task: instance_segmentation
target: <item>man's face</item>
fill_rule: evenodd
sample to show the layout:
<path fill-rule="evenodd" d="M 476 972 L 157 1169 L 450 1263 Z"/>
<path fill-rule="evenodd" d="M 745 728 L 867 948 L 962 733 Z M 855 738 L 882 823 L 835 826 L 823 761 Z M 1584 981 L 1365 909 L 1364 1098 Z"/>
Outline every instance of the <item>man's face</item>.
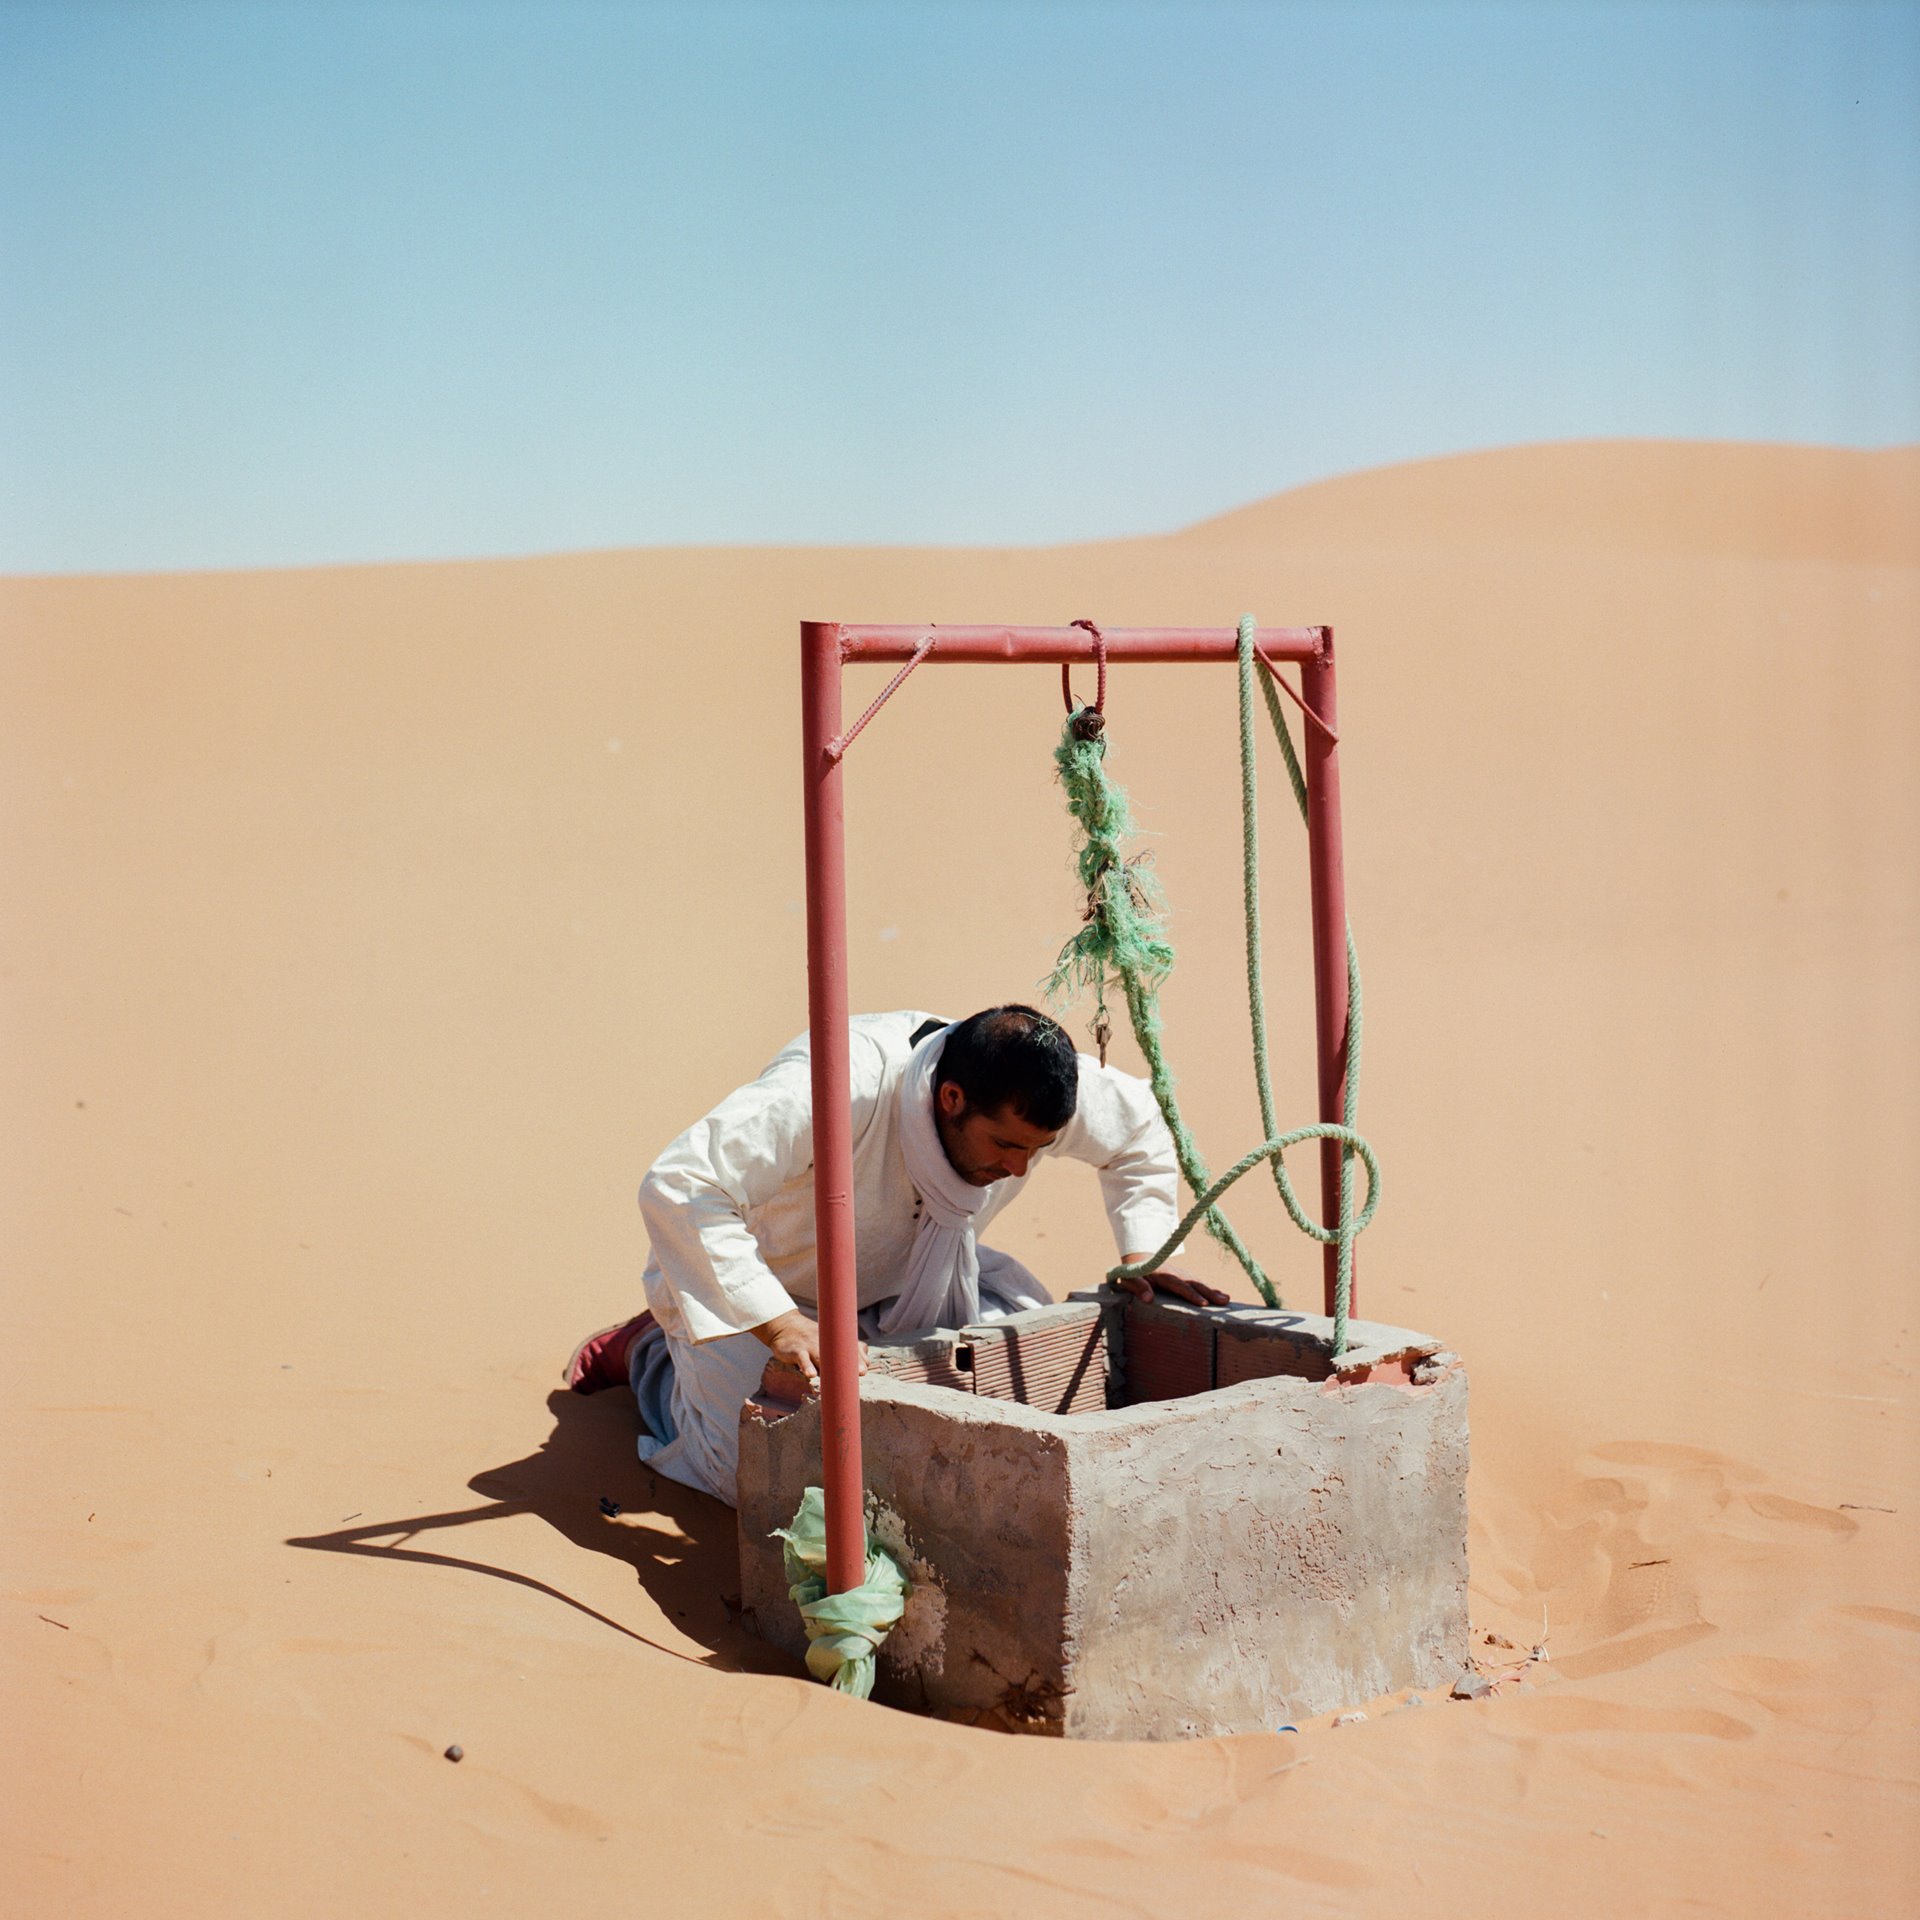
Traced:
<path fill-rule="evenodd" d="M 1053 1143 L 1059 1134 L 1031 1125 L 1009 1105 L 989 1114 L 969 1108 L 963 1090 L 954 1082 L 941 1082 L 936 1089 L 935 1116 L 941 1143 L 952 1166 L 972 1185 L 983 1187 L 1005 1178 L 1025 1175 L 1034 1152 Z"/>

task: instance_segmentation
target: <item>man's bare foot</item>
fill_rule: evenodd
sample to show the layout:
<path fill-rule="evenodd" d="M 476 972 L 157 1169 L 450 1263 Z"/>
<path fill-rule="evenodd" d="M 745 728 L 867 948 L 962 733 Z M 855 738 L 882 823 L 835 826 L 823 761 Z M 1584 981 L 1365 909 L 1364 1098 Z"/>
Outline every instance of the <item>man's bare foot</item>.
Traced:
<path fill-rule="evenodd" d="M 602 1330 L 581 1343 L 570 1358 L 563 1377 L 573 1391 L 584 1394 L 629 1385 L 628 1362 L 632 1341 L 655 1323 L 651 1312 L 643 1312 L 627 1321 Z"/>

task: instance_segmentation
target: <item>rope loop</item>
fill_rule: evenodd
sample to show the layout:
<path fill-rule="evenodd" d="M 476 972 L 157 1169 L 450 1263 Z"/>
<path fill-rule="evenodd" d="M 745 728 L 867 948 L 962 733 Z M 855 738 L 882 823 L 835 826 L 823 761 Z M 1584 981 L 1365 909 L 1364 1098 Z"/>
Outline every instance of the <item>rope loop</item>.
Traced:
<path fill-rule="evenodd" d="M 1086 742 L 1098 739 L 1104 731 L 1105 723 L 1104 709 L 1107 675 L 1106 641 L 1099 627 L 1091 620 L 1082 619 L 1071 622 L 1071 626 L 1089 632 L 1094 642 L 1097 677 L 1095 701 L 1091 707 L 1076 707 L 1071 686 L 1071 662 L 1062 662 L 1062 686 L 1063 698 L 1076 738 Z"/>
<path fill-rule="evenodd" d="M 1116 1266 L 1107 1272 L 1108 1280 L 1141 1277 L 1158 1270 L 1176 1250 L 1191 1229 L 1236 1181 L 1264 1161 L 1273 1161 L 1288 1214 L 1298 1228 L 1321 1243 L 1347 1246 L 1372 1220 L 1378 1203 L 1379 1169 L 1372 1147 L 1354 1129 L 1331 1123 L 1318 1123 L 1275 1137 L 1248 1153 L 1205 1191 L 1154 1254 L 1138 1264 Z M 1285 1170 L 1283 1156 L 1290 1147 L 1314 1138 L 1335 1140 L 1362 1160 L 1367 1176 L 1366 1199 L 1360 1214 L 1331 1230 L 1313 1221 L 1300 1205 Z"/>

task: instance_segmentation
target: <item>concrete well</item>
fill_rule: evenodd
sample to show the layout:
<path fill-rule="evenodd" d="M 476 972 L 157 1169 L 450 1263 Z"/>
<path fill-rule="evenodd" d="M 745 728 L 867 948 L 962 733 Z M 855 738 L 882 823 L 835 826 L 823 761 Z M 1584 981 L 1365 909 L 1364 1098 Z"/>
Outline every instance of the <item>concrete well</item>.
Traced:
<path fill-rule="evenodd" d="M 1336 1368 L 1329 1320 L 1299 1313 L 1139 1302 L 1104 1290 L 1038 1314 L 873 1349 L 862 1401 L 870 1527 L 904 1562 L 914 1585 L 905 1616 L 881 1652 L 876 1699 L 979 1724 L 1083 1738 L 1169 1738 L 1266 1729 L 1401 1688 L 1449 1683 L 1467 1662 L 1466 1557 L 1467 1382 L 1463 1366 L 1437 1339 L 1359 1320 Z M 790 1521 L 805 1486 L 819 1482 L 819 1405 L 790 1403 L 776 1378 L 742 1413 L 738 1502 L 744 1607 L 758 1633 L 798 1655 L 806 1644 L 771 1530 Z"/>

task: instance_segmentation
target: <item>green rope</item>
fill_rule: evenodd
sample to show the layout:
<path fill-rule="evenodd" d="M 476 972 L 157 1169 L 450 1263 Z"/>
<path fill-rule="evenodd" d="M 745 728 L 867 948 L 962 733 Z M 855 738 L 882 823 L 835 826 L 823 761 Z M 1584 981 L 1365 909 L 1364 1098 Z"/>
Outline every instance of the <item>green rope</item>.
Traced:
<path fill-rule="evenodd" d="M 863 1584 L 842 1593 L 827 1591 L 825 1510 L 822 1488 L 807 1486 L 791 1527 L 772 1530 L 782 1540 L 790 1595 L 800 1609 L 809 1641 L 805 1662 L 815 1678 L 863 1700 L 872 1693 L 877 1649 L 902 1615 L 910 1585 L 898 1562 L 883 1548 L 869 1547 Z"/>
<path fill-rule="evenodd" d="M 1198 1218 L 1239 1179 L 1264 1161 L 1272 1162 L 1289 1216 L 1304 1233 L 1326 1245 L 1357 1234 L 1371 1222 L 1377 1205 L 1378 1165 L 1370 1145 L 1354 1130 L 1329 1123 L 1317 1123 L 1276 1137 L 1253 1149 L 1208 1188 L 1152 1256 L 1136 1264 L 1114 1266 L 1105 1277 L 1112 1280 L 1145 1276 L 1157 1270 L 1175 1251 Z M 1281 1158 L 1290 1147 L 1315 1138 L 1339 1140 L 1345 1152 L 1358 1155 L 1368 1174 L 1367 1200 L 1358 1218 L 1331 1229 L 1314 1222 L 1300 1205 Z"/>
<path fill-rule="evenodd" d="M 1249 993 L 1255 1063 L 1263 1126 L 1270 1140 L 1276 1133 L 1275 1107 L 1271 1091 L 1260 962 L 1260 926 L 1257 850 L 1258 843 L 1252 689 L 1255 678 L 1255 619 L 1243 614 L 1238 629 L 1239 704 L 1243 829 L 1243 865 Z M 1338 1187 L 1339 1228 L 1322 1240 L 1337 1240 L 1334 1352 L 1344 1353 L 1351 1295 L 1354 1239 L 1365 1223 L 1353 1224 L 1353 1144 L 1342 1143 Z M 1349 926 L 1345 930 L 1348 996 L 1348 1060 L 1342 1115 L 1346 1130 L 1355 1128 L 1362 1051 L 1363 1007 L 1357 949 Z M 1307 786 L 1271 674 L 1257 676 L 1303 823 L 1308 819 Z M 1289 1197 L 1283 1162 L 1277 1154 L 1271 1161 L 1276 1183 L 1296 1225 L 1306 1226 Z M 1378 1173 L 1369 1157 L 1369 1192 Z"/>
<path fill-rule="evenodd" d="M 1061 1001 L 1081 989 L 1091 990 L 1103 1018 L 1108 976 L 1118 976 L 1132 1027 L 1148 1067 L 1151 1087 L 1172 1135 L 1178 1164 L 1191 1190 L 1198 1196 L 1212 1183 L 1210 1172 L 1181 1114 L 1165 1049 L 1157 997 L 1176 960 L 1164 928 L 1164 894 L 1144 859 L 1126 860 L 1121 845 L 1135 833 L 1127 796 L 1105 773 L 1106 740 L 1070 716 L 1054 755 L 1070 812 L 1082 831 L 1075 866 L 1088 898 L 1085 925 L 1063 948 L 1045 987 L 1050 997 Z M 1210 1205 L 1197 1210 L 1208 1232 L 1239 1262 L 1269 1305 L 1279 1307 L 1279 1295 L 1222 1211 Z"/>
<path fill-rule="evenodd" d="M 1262 920 L 1259 897 L 1258 824 L 1252 691 L 1254 627 L 1250 616 L 1242 616 L 1239 632 L 1239 734 L 1243 847 L 1243 889 L 1246 963 L 1252 1043 L 1262 1126 L 1268 1141 L 1277 1136 L 1279 1129 L 1271 1083 L 1262 978 Z M 1277 1155 L 1270 1161 L 1277 1179 L 1284 1180 L 1283 1162 Z"/>
<path fill-rule="evenodd" d="M 1142 860 L 1127 861 L 1120 847 L 1135 831 L 1126 795 L 1106 777 L 1104 729 L 1084 724 L 1085 708 L 1070 716 L 1055 758 L 1071 812 L 1083 833 L 1076 864 L 1088 898 L 1086 924 L 1062 951 L 1046 989 L 1057 1000 L 1082 987 L 1092 991 L 1102 1028 L 1108 975 L 1117 977 L 1185 1178 L 1197 1202 L 1152 1259 L 1111 1269 L 1110 1280 L 1154 1272 L 1198 1220 L 1238 1260 L 1270 1307 L 1281 1305 L 1279 1295 L 1216 1204 L 1229 1185 L 1263 1161 L 1269 1162 L 1282 1202 L 1295 1225 L 1321 1243 L 1337 1245 L 1334 1354 L 1346 1351 L 1354 1240 L 1375 1215 L 1379 1181 L 1378 1161 L 1355 1128 L 1362 1045 L 1362 997 L 1356 945 L 1347 929 L 1348 1061 L 1342 1126 L 1326 1122 L 1283 1135 L 1277 1131 L 1263 996 L 1258 860 L 1257 784 L 1252 692 L 1255 677 L 1254 619 L 1240 621 L 1238 650 L 1244 916 L 1250 1020 L 1264 1142 L 1214 1182 L 1179 1113 L 1158 1011 L 1158 993 L 1174 965 L 1174 951 L 1164 932 L 1164 896 Z M 1283 1161 L 1286 1148 L 1314 1137 L 1339 1141 L 1338 1224 L 1330 1229 L 1311 1221 L 1299 1204 Z M 1272 680 L 1262 674 L 1259 682 L 1303 821 L 1307 812 L 1306 782 Z M 1368 1171 L 1367 1203 L 1355 1219 L 1352 1163 L 1357 1153 Z"/>

